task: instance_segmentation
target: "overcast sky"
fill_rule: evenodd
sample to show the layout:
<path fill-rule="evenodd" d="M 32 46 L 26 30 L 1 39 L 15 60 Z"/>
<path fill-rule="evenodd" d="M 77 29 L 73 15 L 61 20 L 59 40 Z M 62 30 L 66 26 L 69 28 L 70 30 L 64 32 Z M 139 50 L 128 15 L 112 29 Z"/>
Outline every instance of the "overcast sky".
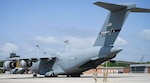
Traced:
<path fill-rule="evenodd" d="M 61 53 L 66 52 L 66 46 L 64 42 L 65 40 L 69 40 L 69 51 L 72 51 L 78 49 L 90 47 L 92 46 L 105 20 L 107 15 L 108 11 L 92 4 L 98 0 L 0 0 L 0 58 L 8 57 L 10 52 L 14 52 L 22 56 L 36 56 L 37 50 L 36 45 L 39 45 L 40 49 L 40 55 L 42 56 L 45 51 L 47 56 L 54 53 Z M 150 24 L 149 26 L 150 20 L 150 13 L 130 13 L 116 42 L 115 41 L 115 46 L 122 48 L 124 50 L 117 55 L 116 59 L 120 60 L 133 61 L 139 61 L 144 54 L 144 61 L 150 61 Z M 102 1 L 116 3 L 136 3 L 137 7 L 150 8 L 150 0 L 100 0 Z"/>

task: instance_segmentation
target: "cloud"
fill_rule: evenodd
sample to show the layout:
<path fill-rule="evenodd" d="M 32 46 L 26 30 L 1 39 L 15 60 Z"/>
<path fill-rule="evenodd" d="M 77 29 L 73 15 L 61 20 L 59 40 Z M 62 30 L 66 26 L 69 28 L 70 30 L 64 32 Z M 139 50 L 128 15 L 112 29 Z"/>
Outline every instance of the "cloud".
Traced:
<path fill-rule="evenodd" d="M 61 52 L 65 51 L 64 48 L 65 48 L 65 44 L 63 42 L 66 40 L 70 41 L 69 42 L 69 50 L 73 50 L 85 48 L 92 47 L 96 39 L 94 38 L 96 37 L 90 37 L 86 38 L 78 37 L 69 36 L 62 38 L 55 38 L 51 36 L 46 37 L 38 36 L 33 39 L 37 41 L 42 43 L 40 45 L 42 49 L 42 51 L 50 52 L 54 53 L 52 52 Z M 127 45 L 128 43 L 127 41 L 120 37 L 118 37 L 115 43 L 116 45 L 121 46 Z M 30 47 L 26 46 L 26 49 L 29 51 L 34 51 L 34 49 Z M 50 44 L 48 45 L 42 45 L 44 44 Z"/>
<path fill-rule="evenodd" d="M 40 36 L 36 36 L 38 37 L 34 37 L 34 41 L 35 40 L 42 43 L 47 44 L 54 44 L 58 43 L 58 41 L 55 37 L 51 36 L 46 37 Z"/>
<path fill-rule="evenodd" d="M 70 37 L 65 37 L 65 40 L 69 40 L 70 46 L 73 48 L 83 48 L 92 47 L 96 39 L 94 37 L 88 38 L 84 38 Z M 120 37 L 118 37 L 115 42 L 115 45 L 120 46 L 124 46 L 128 44 L 128 42 L 124 39 Z"/>
<path fill-rule="evenodd" d="M 144 30 L 140 32 L 139 36 L 144 39 L 146 40 L 150 40 L 150 29 L 144 29 Z"/>
<path fill-rule="evenodd" d="M 69 42 L 70 46 L 74 49 L 80 48 L 84 48 L 91 47 L 93 44 L 95 40 L 94 38 L 84 38 L 70 37 L 65 37 L 65 40 L 69 40 Z"/>
<path fill-rule="evenodd" d="M 124 39 L 120 37 L 117 37 L 116 42 L 115 40 L 115 45 L 120 46 L 124 46 L 128 44 L 128 42 Z"/>
<path fill-rule="evenodd" d="M 36 49 L 30 46 L 26 45 L 24 47 L 27 52 L 34 52 L 35 50 Z"/>
<path fill-rule="evenodd" d="M 7 55 L 12 52 L 15 51 L 17 51 L 19 47 L 15 44 L 11 43 L 7 42 L 9 43 L 6 43 L 0 47 L 1 54 L 3 55 Z"/>

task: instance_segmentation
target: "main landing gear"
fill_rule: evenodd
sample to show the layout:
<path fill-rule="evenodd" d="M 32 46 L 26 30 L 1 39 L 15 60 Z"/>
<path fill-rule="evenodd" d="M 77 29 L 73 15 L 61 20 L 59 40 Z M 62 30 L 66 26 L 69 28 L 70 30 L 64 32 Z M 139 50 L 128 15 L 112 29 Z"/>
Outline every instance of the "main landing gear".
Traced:
<path fill-rule="evenodd" d="M 67 77 L 80 77 L 80 74 L 74 74 L 72 75 L 67 75 Z"/>
<path fill-rule="evenodd" d="M 37 77 L 37 74 L 35 73 L 34 72 L 33 77 Z"/>

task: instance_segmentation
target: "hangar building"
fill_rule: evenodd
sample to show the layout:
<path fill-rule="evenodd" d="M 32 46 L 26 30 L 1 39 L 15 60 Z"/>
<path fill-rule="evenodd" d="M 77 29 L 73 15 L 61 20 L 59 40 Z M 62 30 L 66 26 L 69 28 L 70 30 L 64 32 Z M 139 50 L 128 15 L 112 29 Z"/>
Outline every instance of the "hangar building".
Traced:
<path fill-rule="evenodd" d="M 150 73 L 150 64 L 132 64 L 134 65 L 130 65 L 130 73 Z"/>

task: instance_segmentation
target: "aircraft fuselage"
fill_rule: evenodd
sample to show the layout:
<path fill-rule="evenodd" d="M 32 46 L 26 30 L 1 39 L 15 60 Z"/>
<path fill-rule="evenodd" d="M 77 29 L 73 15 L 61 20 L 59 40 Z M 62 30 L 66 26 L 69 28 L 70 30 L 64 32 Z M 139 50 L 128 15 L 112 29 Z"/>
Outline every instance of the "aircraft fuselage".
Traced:
<path fill-rule="evenodd" d="M 50 64 L 52 63 L 52 60 L 46 62 L 40 61 L 37 62 L 33 64 L 33 66 L 31 68 L 32 71 L 37 73 L 45 75 L 47 72 L 47 76 L 48 75 L 52 73 L 57 74 L 55 75 L 60 74 L 80 74 L 84 71 L 89 69 L 97 67 L 97 66 L 103 62 L 104 61 L 99 61 L 100 59 L 104 59 L 105 61 L 109 59 L 114 58 L 115 55 L 123 49 L 117 49 L 110 46 L 111 47 L 107 47 L 95 46 L 97 47 L 93 47 L 85 49 L 76 50 L 72 52 L 69 52 L 61 54 L 57 56 L 54 62 L 54 64 Z M 88 64 L 88 62 L 90 62 L 91 60 L 91 63 Z M 108 51 L 103 51 L 107 49 Z M 87 64 L 89 66 L 86 66 L 86 62 Z M 42 65 L 44 64 L 45 66 Z M 107 52 L 109 51 L 109 53 Z M 45 67 L 47 68 L 44 68 Z"/>

